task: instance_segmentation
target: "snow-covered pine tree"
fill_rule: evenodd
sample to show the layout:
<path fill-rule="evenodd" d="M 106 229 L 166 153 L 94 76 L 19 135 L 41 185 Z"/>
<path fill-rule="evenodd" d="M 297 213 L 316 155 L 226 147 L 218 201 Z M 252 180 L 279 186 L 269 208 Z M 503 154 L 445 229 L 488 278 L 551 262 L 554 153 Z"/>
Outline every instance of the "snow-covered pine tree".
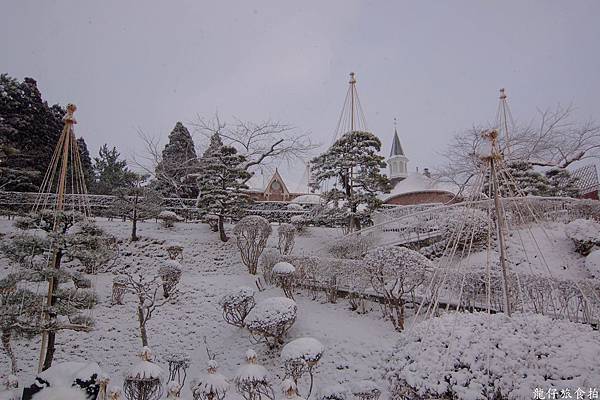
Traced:
<path fill-rule="evenodd" d="M 546 194 L 547 196 L 568 197 L 578 198 L 580 194 L 578 183 L 579 179 L 571 174 L 567 169 L 555 167 L 548 170 L 545 173 L 550 188 Z"/>
<path fill-rule="evenodd" d="M 543 196 L 547 194 L 550 188 L 549 182 L 545 175 L 537 171 L 533 168 L 532 164 L 526 161 L 513 161 L 507 163 L 505 167 L 499 171 L 499 179 L 500 183 L 499 188 L 502 197 L 525 196 Z M 483 188 L 485 194 L 489 194 L 489 177 L 486 175 L 486 181 Z"/>
<path fill-rule="evenodd" d="M 56 213 L 52 210 L 40 210 L 16 221 L 15 227 L 23 231 L 4 238 L 1 249 L 16 265 L 12 272 L 0 281 L 0 285 L 3 305 L 0 309 L 0 323 L 4 331 L 34 336 L 44 331 L 48 332 L 48 347 L 43 367 L 44 371 L 51 366 L 55 350 L 55 337 L 57 332 L 63 330 L 90 331 L 93 322 L 89 316 L 81 313 L 95 305 L 97 301 L 95 293 L 91 289 L 91 281 L 82 274 L 59 266 L 68 261 L 71 267 L 97 265 L 106 258 L 115 240 L 91 222 L 83 220 L 83 215 L 77 212 L 67 211 Z M 38 285 L 30 282 L 51 282 L 55 289 L 50 306 L 47 305 L 46 290 L 37 291 Z M 43 318 L 46 309 L 50 319 Z M 59 226 L 56 232 L 53 228 L 55 223 Z M 68 281 L 73 284 L 65 285 Z"/>
<path fill-rule="evenodd" d="M 81 214 L 70 212 L 56 213 L 56 221 L 60 227 L 59 232 L 53 232 L 55 213 L 45 210 L 39 213 L 32 214 L 17 221 L 16 227 L 25 231 L 5 238 L 2 249 L 14 263 L 22 258 L 15 256 L 15 250 L 25 258 L 25 262 L 17 262 L 13 271 L 0 281 L 0 326 L 4 348 L 11 354 L 10 341 L 15 334 L 33 337 L 47 330 L 48 334 L 48 350 L 44 364 L 44 370 L 51 365 L 55 349 L 55 336 L 58 331 L 65 330 L 89 331 L 93 322 L 84 312 L 95 305 L 97 301 L 95 293 L 91 289 L 91 281 L 81 274 L 70 272 L 63 268 L 55 268 L 65 259 L 87 262 L 96 250 L 100 251 L 103 242 L 97 240 L 101 231 L 93 229 L 91 222 L 83 223 Z M 47 304 L 46 291 L 33 290 L 40 285 L 30 283 L 43 283 L 52 280 L 56 289 L 49 308 Z M 43 318 L 45 308 L 49 310 L 49 321 Z M 55 258 L 51 257 L 55 247 L 59 248 Z M 90 246 L 89 235 L 94 236 L 94 244 Z M 65 284 L 72 281 L 72 285 Z"/>
<path fill-rule="evenodd" d="M 87 189 L 90 190 L 95 180 L 95 176 L 91 158 L 90 154 L 84 139 L 80 137 L 77 140 L 77 144 L 80 156 L 84 179 Z"/>
<path fill-rule="evenodd" d="M 311 161 L 311 166 L 316 182 L 311 186 L 317 189 L 325 182 L 335 181 L 332 188 L 323 194 L 327 202 L 333 202 L 349 210 L 350 214 L 348 225 L 350 230 L 360 230 L 361 226 L 357 214 L 359 206 L 364 204 L 370 211 L 382 205 L 376 194 L 389 192 L 391 186 L 387 176 L 380 172 L 386 167 L 385 159 L 377 153 L 381 150 L 381 142 L 377 136 L 369 132 L 353 131 L 345 134 L 339 139 L 325 152 Z"/>
<path fill-rule="evenodd" d="M 132 222 L 131 241 L 138 241 L 137 230 L 137 223 L 138 221 L 157 217 L 161 211 L 162 197 L 159 192 L 148 186 L 144 186 L 146 177 L 138 174 L 134 183 L 134 187 L 120 189 L 115 192 L 116 197 L 114 202 L 112 211 L 114 214 Z"/>
<path fill-rule="evenodd" d="M 155 171 L 155 175 L 158 182 L 157 188 L 165 195 L 174 195 L 184 198 L 195 198 L 198 194 L 198 190 L 194 180 L 194 175 L 199 172 L 198 166 L 199 162 L 192 137 L 188 130 L 181 122 L 177 122 L 173 130 L 169 135 L 169 140 L 162 152 L 162 158 L 156 167 Z"/>
<path fill-rule="evenodd" d="M 224 218 L 239 215 L 248 201 L 248 196 L 241 191 L 248 188 L 244 183 L 250 175 L 244 168 L 246 160 L 244 156 L 237 154 L 235 147 L 223 145 L 220 134 L 216 133 L 211 136 L 210 144 L 200 160 L 200 171 L 197 177 L 197 184 L 199 192 L 197 205 L 206 214 L 216 215 L 219 219 L 218 228 L 221 240 L 225 242 L 228 238 L 224 229 Z"/>

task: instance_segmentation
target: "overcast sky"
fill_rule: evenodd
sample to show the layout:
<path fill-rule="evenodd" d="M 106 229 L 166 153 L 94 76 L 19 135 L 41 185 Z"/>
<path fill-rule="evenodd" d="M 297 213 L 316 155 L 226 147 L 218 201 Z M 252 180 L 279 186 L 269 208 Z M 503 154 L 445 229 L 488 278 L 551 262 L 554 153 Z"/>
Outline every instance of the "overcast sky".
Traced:
<path fill-rule="evenodd" d="M 513 114 L 518 121 L 530 121 L 538 108 L 573 103 L 577 108 L 577 119 L 600 119 L 598 100 L 600 89 L 600 1 L 347 1 L 114 1 L 50 1 L 2 0 L 0 11 L 0 70 L 20 79 L 28 75 L 35 78 L 49 103 L 78 104 L 78 135 L 84 136 L 93 154 L 103 142 L 116 145 L 125 156 L 142 151 L 137 129 L 166 138 L 177 121 L 193 122 L 197 115 L 210 116 L 217 110 L 224 119 L 234 116 L 255 121 L 269 118 L 286 122 L 311 133 L 313 141 L 330 144 L 347 88 L 348 72 L 355 71 L 368 127 L 382 139 L 388 154 L 396 116 L 401 142 L 410 160 L 409 168 L 435 166 L 439 153 L 453 134 L 478 123 L 495 119 L 499 88 L 506 87 Z"/>

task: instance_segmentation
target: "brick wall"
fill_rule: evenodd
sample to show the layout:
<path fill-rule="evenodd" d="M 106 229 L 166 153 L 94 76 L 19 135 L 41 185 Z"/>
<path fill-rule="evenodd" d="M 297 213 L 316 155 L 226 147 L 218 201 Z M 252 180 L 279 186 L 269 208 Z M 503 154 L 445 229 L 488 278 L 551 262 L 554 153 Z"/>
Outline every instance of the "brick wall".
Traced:
<path fill-rule="evenodd" d="M 421 192 L 414 192 L 402 194 L 396 196 L 385 201 L 385 204 L 402 205 L 409 205 L 433 203 L 440 203 L 457 202 L 457 200 L 453 201 L 454 197 L 453 193 L 442 191 L 425 191 Z"/>

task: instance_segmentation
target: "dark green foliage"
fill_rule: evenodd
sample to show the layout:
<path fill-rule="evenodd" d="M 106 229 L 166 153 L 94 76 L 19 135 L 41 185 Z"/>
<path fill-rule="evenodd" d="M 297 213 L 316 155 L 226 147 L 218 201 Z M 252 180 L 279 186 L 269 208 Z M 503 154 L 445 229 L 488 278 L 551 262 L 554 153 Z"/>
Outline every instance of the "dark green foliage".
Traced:
<path fill-rule="evenodd" d="M 236 217 L 240 215 L 249 198 L 242 191 L 248 187 L 243 183 L 248 179 L 249 173 L 243 168 L 247 158 L 238 154 L 234 147 L 223 145 L 220 137 L 217 132 L 211 138 L 211 142 L 200 161 L 200 171 L 197 178 L 197 183 L 199 191 L 198 206 L 205 214 L 215 215 L 219 217 L 219 230 L 223 241 L 227 240 L 223 228 L 223 217 Z"/>
<path fill-rule="evenodd" d="M 545 175 L 534 170 L 533 166 L 529 162 L 523 161 L 513 161 L 498 169 L 499 192 L 502 197 L 533 196 L 546 196 L 550 187 L 548 180 Z M 489 179 L 487 175 L 483 190 L 486 195 L 490 195 Z"/>
<path fill-rule="evenodd" d="M 38 191 L 44 175 L 50 163 L 51 158 L 63 127 L 62 117 L 65 113 L 64 109 L 58 105 L 49 106 L 42 98 L 35 79 L 25 78 L 22 83 L 2 73 L 0 77 L 0 150 L 0 189 L 10 191 Z"/>
<path fill-rule="evenodd" d="M 129 188 L 133 187 L 136 179 L 136 174 L 128 169 L 126 160 L 119 160 L 120 154 L 115 147 L 109 149 L 106 143 L 99 149 L 99 157 L 94 157 L 94 171 L 96 180 L 92 187 L 92 192 L 96 194 L 111 195 L 116 190 L 124 188 Z"/>
<path fill-rule="evenodd" d="M 177 122 L 173 130 L 169 135 L 169 141 L 163 150 L 161 160 L 155 169 L 155 175 L 158 182 L 157 189 L 166 196 L 171 197 L 194 198 L 198 197 L 198 189 L 195 182 L 195 176 L 199 171 L 199 163 L 193 140 L 188 130 L 181 122 Z"/>
<path fill-rule="evenodd" d="M 90 192 L 92 186 L 95 180 L 95 176 L 93 167 L 92 162 L 89 151 L 85 142 L 82 138 L 78 138 L 77 143 L 80 156 L 82 169 L 85 182 L 88 192 Z"/>
<path fill-rule="evenodd" d="M 549 184 L 549 188 L 547 196 L 568 197 L 578 198 L 580 194 L 578 183 L 579 179 L 571 175 L 571 174 L 567 169 L 561 168 L 553 168 L 545 172 L 545 175 Z"/>
<path fill-rule="evenodd" d="M 378 199 L 377 194 L 383 192 L 389 192 L 391 186 L 387 177 L 380 172 L 386 167 L 385 159 L 377 153 L 381 150 L 381 142 L 374 134 L 367 132 L 356 131 L 347 133 L 339 139 L 325 152 L 311 161 L 312 169 L 315 179 L 313 186 L 316 190 L 325 182 L 333 182 L 331 189 L 322 194 L 326 200 L 349 210 L 349 229 L 360 229 L 360 224 L 356 216 L 360 205 L 364 205 L 370 210 L 380 207 L 382 202 Z"/>

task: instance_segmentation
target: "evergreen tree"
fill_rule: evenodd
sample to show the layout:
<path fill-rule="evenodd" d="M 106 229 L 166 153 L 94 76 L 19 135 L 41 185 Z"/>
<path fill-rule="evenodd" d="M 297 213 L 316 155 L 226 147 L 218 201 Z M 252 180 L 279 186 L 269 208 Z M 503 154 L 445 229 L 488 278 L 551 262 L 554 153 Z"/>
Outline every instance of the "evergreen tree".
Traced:
<path fill-rule="evenodd" d="M 177 122 L 173 130 L 169 135 L 169 143 L 165 145 L 162 154 L 162 159 L 156 167 L 155 173 L 158 184 L 157 188 L 166 196 L 174 196 L 185 198 L 194 198 L 198 196 L 198 191 L 195 181 L 195 174 L 198 173 L 198 159 L 193 140 L 188 130 L 181 122 Z"/>
<path fill-rule="evenodd" d="M 498 170 L 499 178 L 499 188 L 501 196 L 505 197 L 522 196 L 543 196 L 548 193 L 550 186 L 548 180 L 545 175 L 534 170 L 533 166 L 529 162 L 523 161 L 514 161 L 509 163 L 502 169 Z M 486 179 L 486 183 L 483 190 L 487 195 L 489 188 L 487 182 L 490 179 Z"/>
<path fill-rule="evenodd" d="M 371 133 L 360 131 L 353 131 L 345 134 L 339 139 L 325 152 L 311 161 L 312 171 L 316 180 L 312 186 L 317 190 L 322 183 L 334 181 L 333 187 L 323 194 L 326 200 L 349 209 L 349 230 L 360 230 L 361 228 L 357 212 L 360 205 L 366 205 L 370 211 L 380 207 L 382 202 L 378 199 L 377 194 L 381 192 L 387 193 L 391 188 L 388 178 L 380 172 L 386 167 L 385 158 L 377 154 L 381 148 L 381 143 L 378 137 Z"/>
<path fill-rule="evenodd" d="M 198 206 L 204 213 L 217 216 L 220 239 L 225 242 L 228 238 L 224 229 L 224 218 L 239 215 L 249 198 L 242 191 L 248 188 L 244 183 L 249 176 L 244 167 L 246 160 L 244 156 L 237 154 L 235 147 L 223 145 L 219 133 L 211 135 L 211 143 L 200 160 L 199 171 L 197 178 L 197 183 L 199 192 L 198 201 Z"/>
<path fill-rule="evenodd" d="M 113 212 L 117 215 L 122 216 L 124 220 L 128 220 L 132 221 L 131 241 L 138 241 L 137 230 L 137 221 L 157 217 L 161 211 L 162 197 L 160 193 L 148 186 L 144 186 L 147 176 L 137 175 L 133 188 L 127 188 L 119 189 L 115 192 L 116 198 L 113 207 Z"/>
<path fill-rule="evenodd" d="M 0 249 L 10 260 L 18 264 L 18 268 L 0 280 L 2 291 L 0 311 L 0 326 L 3 338 L 3 345 L 7 351 L 12 351 L 10 344 L 11 337 L 15 334 L 34 336 L 46 331 L 48 336 L 46 357 L 44 361 L 44 370 L 51 366 L 56 346 L 55 339 L 56 333 L 62 330 L 90 331 L 93 321 L 84 312 L 95 305 L 97 301 L 96 294 L 91 290 L 91 281 L 82 274 L 61 268 L 62 259 L 76 260 L 86 268 L 92 263 L 97 265 L 96 256 L 105 260 L 106 248 L 114 245 L 114 239 L 106 234 L 92 223 L 83 221 L 83 216 L 75 212 L 64 212 L 56 214 L 49 210 L 44 210 L 18 220 L 15 226 L 23 231 L 3 239 Z M 47 282 L 55 288 L 51 300 L 51 307 L 47 307 L 46 290 L 38 291 L 31 282 Z M 49 318 L 41 318 L 46 313 Z"/>
<path fill-rule="evenodd" d="M 123 188 L 132 188 L 136 179 L 136 174 L 128 169 L 126 160 L 119 160 L 120 154 L 115 147 L 109 149 L 106 143 L 99 149 L 99 157 L 94 158 L 94 170 L 96 179 L 91 191 L 95 194 L 111 195 L 115 190 Z"/>
<path fill-rule="evenodd" d="M 580 196 L 580 192 L 578 184 L 579 180 L 578 178 L 573 176 L 567 169 L 561 168 L 553 168 L 546 171 L 545 175 L 548 181 L 549 189 L 545 195 L 549 196 L 568 197 L 576 198 Z"/>
<path fill-rule="evenodd" d="M 85 142 L 83 138 L 78 138 L 77 143 L 81 161 L 81 165 L 83 170 L 83 174 L 87 190 L 90 191 L 95 181 L 94 175 L 95 176 L 93 167 L 92 162 L 89 151 Z"/>
<path fill-rule="evenodd" d="M 34 79 L 26 77 L 22 83 L 2 73 L 0 77 L 0 147 L 13 150 L 4 155 L 0 168 L 0 189 L 10 191 L 37 191 L 48 167 L 55 147 L 63 127 L 62 118 L 66 111 L 58 105 L 49 106 L 43 99 Z"/>

